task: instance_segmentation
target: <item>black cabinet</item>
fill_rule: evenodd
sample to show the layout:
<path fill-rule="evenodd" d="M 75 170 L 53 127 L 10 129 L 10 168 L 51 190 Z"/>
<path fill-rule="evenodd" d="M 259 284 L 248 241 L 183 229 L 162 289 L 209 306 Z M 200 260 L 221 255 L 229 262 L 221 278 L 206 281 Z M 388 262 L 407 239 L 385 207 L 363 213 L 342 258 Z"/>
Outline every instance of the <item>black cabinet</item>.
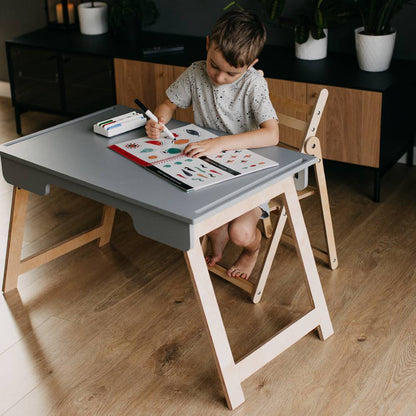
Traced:
<path fill-rule="evenodd" d="M 16 129 L 21 135 L 20 113 L 30 110 L 42 111 L 71 116 L 79 116 L 116 104 L 113 62 L 112 58 L 40 48 L 6 42 L 12 98 L 16 116 Z"/>
<path fill-rule="evenodd" d="M 8 51 L 9 73 L 12 92 L 13 105 L 21 107 L 25 106 L 36 109 L 37 108 L 53 112 L 63 112 L 61 97 L 57 54 L 44 50 L 12 46 Z"/>

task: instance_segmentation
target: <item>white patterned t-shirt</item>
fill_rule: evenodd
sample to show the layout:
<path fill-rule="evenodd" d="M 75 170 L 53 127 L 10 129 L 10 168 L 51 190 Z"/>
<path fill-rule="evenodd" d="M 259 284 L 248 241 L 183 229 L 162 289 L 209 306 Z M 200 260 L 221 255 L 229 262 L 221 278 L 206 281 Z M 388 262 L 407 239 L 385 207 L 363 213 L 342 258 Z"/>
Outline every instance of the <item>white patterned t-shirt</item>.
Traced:
<path fill-rule="evenodd" d="M 209 79 L 206 68 L 206 61 L 199 61 L 194 63 L 172 83 L 166 91 L 167 96 L 171 102 L 181 108 L 187 108 L 192 104 L 195 123 L 203 127 L 219 130 L 231 134 L 237 134 L 258 129 L 260 124 L 271 119 L 277 119 L 276 113 L 270 101 L 267 83 L 263 76 L 252 67 L 233 83 L 218 86 L 214 85 Z"/>

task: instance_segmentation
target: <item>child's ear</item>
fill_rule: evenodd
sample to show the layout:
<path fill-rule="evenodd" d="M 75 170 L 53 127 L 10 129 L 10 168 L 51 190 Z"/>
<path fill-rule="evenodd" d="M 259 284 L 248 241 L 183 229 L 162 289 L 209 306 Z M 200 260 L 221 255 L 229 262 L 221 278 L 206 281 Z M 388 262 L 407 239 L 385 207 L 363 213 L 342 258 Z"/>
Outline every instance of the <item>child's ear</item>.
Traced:
<path fill-rule="evenodd" d="M 259 60 L 257 57 L 248 67 L 247 70 L 248 70 L 254 66 Z"/>
<path fill-rule="evenodd" d="M 206 36 L 206 51 L 208 52 L 210 44 L 210 41 L 209 36 Z"/>

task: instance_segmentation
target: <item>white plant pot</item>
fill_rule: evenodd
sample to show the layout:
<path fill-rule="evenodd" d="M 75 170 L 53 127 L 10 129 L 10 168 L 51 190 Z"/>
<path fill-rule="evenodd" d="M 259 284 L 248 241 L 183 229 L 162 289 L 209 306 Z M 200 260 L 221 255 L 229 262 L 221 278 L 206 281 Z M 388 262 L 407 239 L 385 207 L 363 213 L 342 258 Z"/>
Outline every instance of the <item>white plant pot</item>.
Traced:
<path fill-rule="evenodd" d="M 96 35 L 103 34 L 108 32 L 107 9 L 107 4 L 103 2 L 94 2 L 94 7 L 91 7 L 93 3 L 89 2 L 82 3 L 78 5 L 78 12 L 80 27 L 80 33 L 87 35 Z"/>
<path fill-rule="evenodd" d="M 355 29 L 355 41 L 358 63 L 361 70 L 372 72 L 379 72 L 387 70 L 389 68 L 391 61 L 395 44 L 396 32 L 385 35 L 366 35 L 362 33 L 363 27 Z"/>
<path fill-rule="evenodd" d="M 317 60 L 325 58 L 327 54 L 328 29 L 324 29 L 325 34 L 325 38 L 320 39 L 316 40 L 309 33 L 309 38 L 305 43 L 301 44 L 295 42 L 295 55 L 298 59 L 309 60 Z"/>

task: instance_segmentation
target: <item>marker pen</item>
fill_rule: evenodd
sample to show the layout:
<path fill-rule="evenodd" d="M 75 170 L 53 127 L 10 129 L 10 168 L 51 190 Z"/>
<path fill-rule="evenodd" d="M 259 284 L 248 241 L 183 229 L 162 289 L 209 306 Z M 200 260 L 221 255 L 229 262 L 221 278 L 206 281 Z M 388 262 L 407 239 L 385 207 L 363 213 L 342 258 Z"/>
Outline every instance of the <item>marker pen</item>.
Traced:
<path fill-rule="evenodd" d="M 134 99 L 135 103 L 142 109 L 148 118 L 158 123 L 159 121 L 157 117 L 142 103 L 137 99 Z M 165 125 L 163 129 L 163 131 L 173 140 L 175 140 L 175 137 Z"/>
<path fill-rule="evenodd" d="M 106 125 L 110 123 L 117 122 L 124 120 L 128 121 L 128 119 L 133 119 L 139 115 L 140 114 L 134 111 L 132 112 L 130 112 L 121 116 L 115 117 L 111 119 L 103 121 L 98 124 L 100 127 L 104 127 Z"/>

